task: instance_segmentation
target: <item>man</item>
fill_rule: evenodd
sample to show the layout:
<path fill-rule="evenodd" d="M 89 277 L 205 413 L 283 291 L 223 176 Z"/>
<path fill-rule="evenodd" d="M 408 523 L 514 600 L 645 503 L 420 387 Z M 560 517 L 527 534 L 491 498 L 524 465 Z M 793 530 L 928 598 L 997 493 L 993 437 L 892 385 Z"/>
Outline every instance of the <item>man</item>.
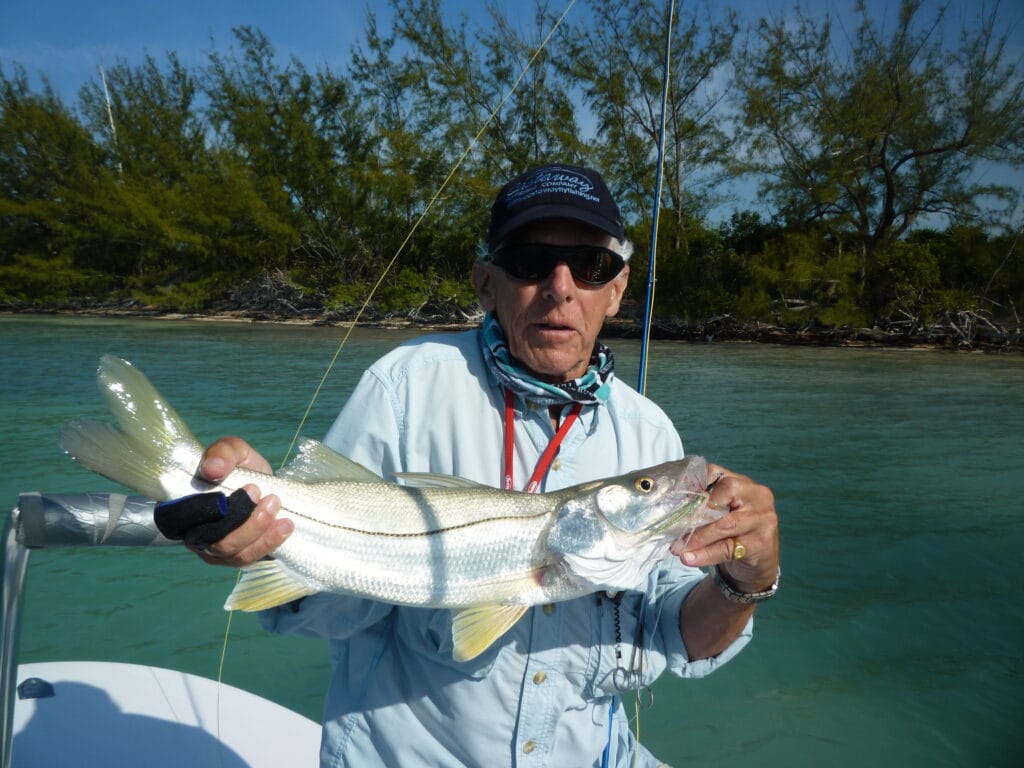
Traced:
<path fill-rule="evenodd" d="M 730 513 L 696 532 L 653 572 L 644 591 L 594 595 L 530 610 L 509 632 L 477 658 L 462 663 L 452 660 L 449 611 L 400 607 L 340 595 L 319 594 L 263 614 L 264 624 L 273 631 L 327 637 L 331 642 L 333 672 L 325 708 L 321 766 L 464 765 L 620 765 L 657 763 L 633 738 L 615 700 L 621 690 L 650 684 L 665 668 L 682 677 L 703 676 L 735 654 L 749 639 L 754 604 L 774 593 L 778 574 L 777 520 L 771 491 L 749 479 L 711 464 L 712 498 Z M 325 439 L 329 446 L 384 475 L 413 471 L 456 475 L 494 486 L 546 491 L 681 458 L 682 444 L 666 414 L 614 376 L 612 354 L 597 338 L 604 319 L 616 315 L 626 287 L 631 246 L 625 239 L 620 214 L 602 178 L 591 169 L 556 164 L 529 171 L 503 187 L 493 207 L 486 254 L 473 268 L 473 284 L 487 317 L 482 329 L 458 334 L 426 336 L 395 349 L 367 371 Z M 293 529 L 289 520 L 275 520 L 280 501 L 249 487 L 256 508 L 246 523 L 198 555 L 209 563 L 239 566 L 254 562 L 280 545 Z M 238 466 L 270 472 L 268 462 L 240 438 L 222 438 L 208 449 L 201 473 L 216 481 Z M 717 566 L 707 577 L 697 566 Z"/>

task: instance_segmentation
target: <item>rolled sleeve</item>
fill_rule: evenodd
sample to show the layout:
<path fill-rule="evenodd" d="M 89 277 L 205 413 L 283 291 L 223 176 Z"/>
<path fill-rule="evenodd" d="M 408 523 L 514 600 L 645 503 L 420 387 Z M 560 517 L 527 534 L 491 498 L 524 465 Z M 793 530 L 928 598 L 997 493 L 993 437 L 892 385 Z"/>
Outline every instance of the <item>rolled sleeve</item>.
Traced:
<path fill-rule="evenodd" d="M 682 678 L 698 678 L 706 676 L 735 656 L 752 639 L 753 617 L 749 620 L 739 636 L 722 652 L 713 657 L 690 661 L 679 629 L 681 608 L 687 596 L 706 576 L 698 569 L 685 567 L 675 561 L 666 567 L 662 579 L 668 581 L 671 585 L 662 596 L 658 626 L 666 659 L 666 668 L 673 674 Z"/>

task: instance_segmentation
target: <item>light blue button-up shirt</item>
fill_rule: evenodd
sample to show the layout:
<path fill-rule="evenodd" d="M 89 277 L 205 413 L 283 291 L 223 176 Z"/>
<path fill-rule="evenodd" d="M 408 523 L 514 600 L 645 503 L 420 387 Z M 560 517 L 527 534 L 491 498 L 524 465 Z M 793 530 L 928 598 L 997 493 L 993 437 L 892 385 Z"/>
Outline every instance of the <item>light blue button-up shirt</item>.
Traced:
<path fill-rule="evenodd" d="M 614 603 L 604 594 L 533 608 L 483 655 L 462 664 L 452 659 L 450 611 L 401 607 L 330 593 L 306 597 L 296 610 L 289 606 L 265 612 L 261 618 L 269 630 L 329 638 L 333 670 L 325 705 L 321 766 L 547 766 L 551 768 L 599 765 L 611 731 L 611 765 L 632 765 L 634 750 L 640 750 L 638 765 L 657 765 L 657 761 L 634 741 L 620 707 L 609 730 L 609 710 L 617 692 L 615 668 L 629 664 L 641 620 L 644 628 L 642 682 L 649 685 L 666 669 L 681 677 L 701 677 L 735 654 L 749 640 L 751 626 L 719 657 L 690 662 L 678 628 L 681 602 L 704 575 L 670 556 L 650 575 L 645 592 L 626 592 L 621 597 L 618 623 Z M 331 447 L 383 475 L 408 471 L 449 474 L 500 487 L 503 461 L 503 391 L 484 363 L 476 331 L 424 337 L 402 345 L 367 370 L 324 441 Z M 670 419 L 655 405 L 617 378 L 606 405 L 585 407 L 565 439 L 540 491 L 553 490 L 683 457 L 683 448 Z M 523 486 L 554 433 L 546 407 L 516 400 L 515 478 Z"/>

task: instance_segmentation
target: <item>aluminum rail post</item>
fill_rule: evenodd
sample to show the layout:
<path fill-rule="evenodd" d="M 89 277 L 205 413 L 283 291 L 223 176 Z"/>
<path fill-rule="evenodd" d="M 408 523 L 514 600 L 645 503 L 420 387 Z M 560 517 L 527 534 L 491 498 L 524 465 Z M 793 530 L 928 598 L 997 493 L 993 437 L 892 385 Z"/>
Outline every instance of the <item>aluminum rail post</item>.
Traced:
<path fill-rule="evenodd" d="M 10 768 L 12 758 L 14 709 L 16 692 L 17 656 L 21 607 L 29 554 L 32 549 L 49 547 L 118 546 L 164 546 L 177 544 L 162 536 L 153 522 L 154 501 L 142 497 L 111 493 L 48 494 L 21 493 L 18 505 L 10 512 L 3 529 L 3 558 L 2 615 L 0 619 L 0 705 L 3 709 L 0 724 L 0 768 Z"/>

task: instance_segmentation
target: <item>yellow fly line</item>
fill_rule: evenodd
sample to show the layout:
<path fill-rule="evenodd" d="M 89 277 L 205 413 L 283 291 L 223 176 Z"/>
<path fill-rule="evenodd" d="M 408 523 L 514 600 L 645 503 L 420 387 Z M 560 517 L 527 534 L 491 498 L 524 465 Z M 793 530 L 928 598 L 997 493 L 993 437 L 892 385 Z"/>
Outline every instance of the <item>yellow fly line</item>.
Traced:
<path fill-rule="evenodd" d="M 505 96 L 488 116 L 418 217 L 371 289 L 342 337 L 317 385 L 281 462 L 282 467 L 287 463 L 321 392 L 350 336 L 379 288 L 401 254 L 434 205 L 456 174 L 485 131 L 517 89 L 527 73 L 575 4 L 576 0 L 569 0 L 566 7 L 528 61 Z M 218 683 L 222 682 L 233 611 L 228 611 L 217 676 Z M 640 708 L 638 698 L 634 697 L 634 722 L 635 738 L 639 741 L 640 723 Z M 661 177 L 660 168 L 663 161 L 659 151 L 659 171 L 656 186 L 655 223 L 657 218 L 661 189 Z M 668 14 L 668 37 L 671 41 L 671 26 L 675 2 L 670 2 Z M 647 304 L 649 314 L 653 303 L 653 283 L 652 279 Z M 641 370 L 640 392 L 643 392 L 646 376 L 646 365 Z M 661 141 L 664 141 L 665 110 L 663 105 L 662 116 Z M 220 734 L 220 707 L 218 701 L 217 712 L 217 730 Z M 652 238 L 652 250 L 655 246 L 657 227 L 656 222 Z M 668 53 L 666 53 L 666 68 L 664 88 L 668 87 L 667 63 Z M 650 267 L 653 276 L 654 264 L 653 250 Z M 649 315 L 644 326 L 649 328 Z M 638 755 L 634 753 L 634 765 Z M 240 570 L 236 582 L 241 576 Z"/>
<path fill-rule="evenodd" d="M 430 199 L 422 212 L 416 220 L 375 283 L 340 341 L 311 398 L 282 461 L 281 467 L 287 462 L 321 392 L 353 330 L 358 323 L 373 297 L 420 225 L 425 219 L 433 206 L 452 180 L 466 158 L 476 145 L 483 133 L 515 92 L 533 63 L 546 46 L 577 0 L 570 0 L 565 9 L 530 58 L 508 92 L 490 114 L 460 156 L 445 179 Z"/>
<path fill-rule="evenodd" d="M 281 462 L 282 467 L 287 462 L 321 392 L 351 334 L 377 291 L 418 228 L 455 175 L 486 129 L 515 92 L 528 71 L 562 23 L 577 0 L 570 0 L 565 9 L 530 58 L 508 92 L 487 118 L 460 156 L 443 182 L 431 198 L 386 266 L 381 275 L 370 291 L 339 343 L 331 359 L 319 381 Z M 226 622 L 217 676 L 218 683 L 222 683 L 233 612 L 229 610 Z M 217 712 L 217 732 L 220 733 L 220 707 L 218 701 Z M 236 579 L 236 585 L 242 574 L 239 569 Z"/>

